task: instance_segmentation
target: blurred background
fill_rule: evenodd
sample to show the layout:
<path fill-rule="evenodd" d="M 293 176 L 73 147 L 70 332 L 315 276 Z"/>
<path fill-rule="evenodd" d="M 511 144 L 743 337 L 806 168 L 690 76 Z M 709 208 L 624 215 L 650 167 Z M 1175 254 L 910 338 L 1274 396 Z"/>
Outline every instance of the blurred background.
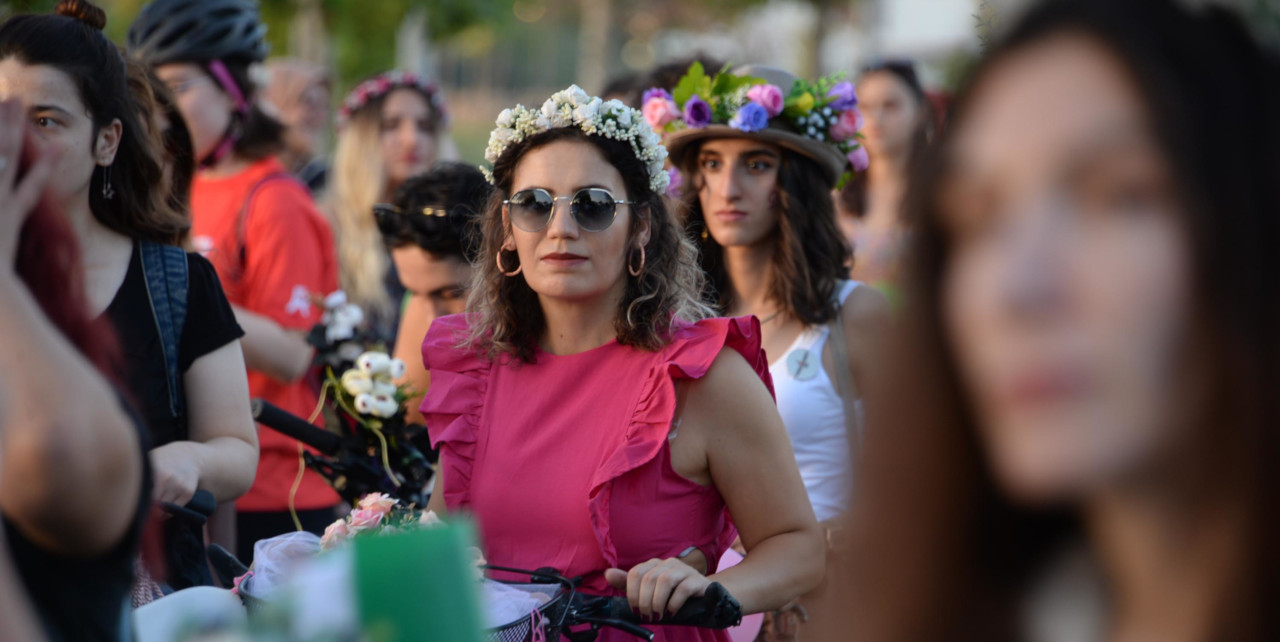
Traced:
<path fill-rule="evenodd" d="M 956 86 L 989 37 L 1027 0 L 260 0 L 274 56 L 291 56 L 328 65 L 335 73 L 334 107 L 351 87 L 367 76 L 396 67 L 415 71 L 437 80 L 445 90 L 453 116 L 452 130 L 464 160 L 480 162 L 491 123 L 499 110 L 516 102 L 538 103 L 554 91 L 575 82 L 591 93 L 600 93 L 611 80 L 698 53 L 734 63 L 764 63 L 786 68 L 805 77 L 841 72 L 852 75 L 871 61 L 889 58 L 915 59 L 928 90 L 943 97 Z M 1233 4 L 1250 14 L 1253 25 L 1271 42 L 1280 42 L 1280 0 L 1197 0 Z M 130 23 L 147 0 L 97 0 L 108 11 L 107 35 L 122 43 Z M 14 12 L 50 11 L 57 0 L 0 0 L 0 20 Z"/>

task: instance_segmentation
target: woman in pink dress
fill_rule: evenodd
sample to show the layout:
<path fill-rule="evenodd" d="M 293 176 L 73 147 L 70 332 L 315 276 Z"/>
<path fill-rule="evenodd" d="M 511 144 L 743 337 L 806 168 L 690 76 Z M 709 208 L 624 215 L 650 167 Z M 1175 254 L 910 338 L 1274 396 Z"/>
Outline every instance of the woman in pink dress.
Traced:
<path fill-rule="evenodd" d="M 567 576 L 582 576 L 586 592 L 627 596 L 641 616 L 658 618 L 704 592 L 713 580 L 727 589 L 748 613 L 775 609 L 816 586 L 823 574 L 823 543 L 774 402 L 756 320 L 714 318 L 699 297 L 701 278 L 694 249 L 661 199 L 667 184 L 662 144 L 638 112 L 615 101 L 604 102 L 573 87 L 552 97 L 539 111 L 520 107 L 501 113 L 486 153 L 499 194 L 483 216 L 478 276 L 465 315 L 440 318 L 429 330 L 422 352 L 433 383 L 421 406 L 434 443 L 441 449 L 441 476 L 429 507 L 438 512 L 468 512 L 476 519 L 489 563 L 520 568 L 553 567 Z M 745 562 L 719 574 L 704 576 L 739 533 L 750 554 Z M 681 627 L 656 627 L 661 640 L 728 640 L 725 632 Z"/>

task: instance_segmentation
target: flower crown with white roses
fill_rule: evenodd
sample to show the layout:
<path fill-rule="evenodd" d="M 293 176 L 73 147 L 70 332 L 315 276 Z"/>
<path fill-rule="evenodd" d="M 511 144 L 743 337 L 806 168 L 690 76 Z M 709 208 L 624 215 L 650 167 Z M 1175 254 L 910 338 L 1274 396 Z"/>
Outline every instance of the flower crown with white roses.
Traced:
<path fill-rule="evenodd" d="M 657 131 L 668 134 L 688 129 L 699 129 L 714 125 L 724 125 L 746 133 L 756 132 L 773 126 L 833 147 L 848 160 L 854 171 L 864 171 L 867 165 L 867 154 L 859 141 L 863 118 L 857 107 L 858 100 L 853 84 L 837 75 L 825 77 L 813 82 L 797 78 L 791 87 L 783 88 L 756 77 L 734 74 L 725 69 L 713 76 L 708 76 L 700 62 L 694 62 L 687 73 L 670 92 L 662 88 L 651 88 L 643 94 L 642 111 L 647 123 Z"/>
<path fill-rule="evenodd" d="M 638 158 L 647 165 L 650 187 L 655 193 L 664 194 L 670 179 L 663 167 L 668 153 L 661 143 L 661 139 L 645 121 L 640 112 L 616 100 L 604 101 L 600 98 L 591 96 L 578 86 L 574 85 L 553 95 L 537 110 L 518 105 L 499 114 L 485 152 L 485 158 L 491 167 L 480 167 L 491 184 L 495 182 L 491 168 L 508 148 L 534 135 L 553 129 L 575 127 L 587 134 L 629 143 Z"/>
<path fill-rule="evenodd" d="M 437 85 L 412 72 L 392 70 L 373 77 L 360 83 L 345 97 L 335 116 L 336 126 L 340 129 L 344 127 L 352 115 L 368 104 L 372 100 L 384 96 L 401 87 L 414 88 L 425 96 L 433 109 L 440 115 L 440 124 L 445 125 L 448 121 L 448 112 Z"/>

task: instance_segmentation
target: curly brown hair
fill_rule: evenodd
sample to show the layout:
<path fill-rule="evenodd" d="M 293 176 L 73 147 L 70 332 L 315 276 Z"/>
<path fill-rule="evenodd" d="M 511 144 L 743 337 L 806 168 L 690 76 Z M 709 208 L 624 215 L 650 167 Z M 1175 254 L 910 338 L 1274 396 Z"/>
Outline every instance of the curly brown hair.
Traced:
<path fill-rule="evenodd" d="M 696 248 L 683 234 L 680 224 L 667 206 L 662 195 L 651 190 L 646 164 L 638 159 L 630 144 L 585 133 L 574 126 L 544 131 L 509 147 L 492 167 L 497 188 L 479 222 L 481 238 L 474 280 L 467 306 L 469 335 L 462 343 L 493 360 L 505 354 L 527 363 L 533 362 L 536 343 L 545 329 L 545 320 L 536 294 L 523 278 L 506 277 L 497 267 L 498 255 L 511 230 L 502 213 L 502 202 L 510 196 L 515 168 L 527 152 L 556 141 L 581 141 L 595 146 L 622 177 L 632 209 L 629 238 L 633 240 L 647 217 L 651 234 L 644 248 L 645 261 L 639 277 L 627 276 L 627 284 L 614 321 L 618 343 L 654 352 L 668 343 L 675 323 L 696 321 L 714 315 L 713 310 L 700 298 L 705 279 L 698 265 Z"/>

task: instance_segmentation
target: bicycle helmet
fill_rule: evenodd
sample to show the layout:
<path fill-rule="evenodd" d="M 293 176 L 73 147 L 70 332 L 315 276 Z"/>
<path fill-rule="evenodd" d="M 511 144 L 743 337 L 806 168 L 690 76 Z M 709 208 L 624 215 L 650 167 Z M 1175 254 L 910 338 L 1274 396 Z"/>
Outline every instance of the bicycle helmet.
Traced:
<path fill-rule="evenodd" d="M 264 61 L 268 53 L 268 45 L 265 39 L 267 28 L 260 18 L 256 0 L 156 0 L 143 8 L 127 34 L 128 49 L 136 56 L 153 65 L 177 62 L 201 62 L 217 60 L 238 61 L 251 63 Z"/>

